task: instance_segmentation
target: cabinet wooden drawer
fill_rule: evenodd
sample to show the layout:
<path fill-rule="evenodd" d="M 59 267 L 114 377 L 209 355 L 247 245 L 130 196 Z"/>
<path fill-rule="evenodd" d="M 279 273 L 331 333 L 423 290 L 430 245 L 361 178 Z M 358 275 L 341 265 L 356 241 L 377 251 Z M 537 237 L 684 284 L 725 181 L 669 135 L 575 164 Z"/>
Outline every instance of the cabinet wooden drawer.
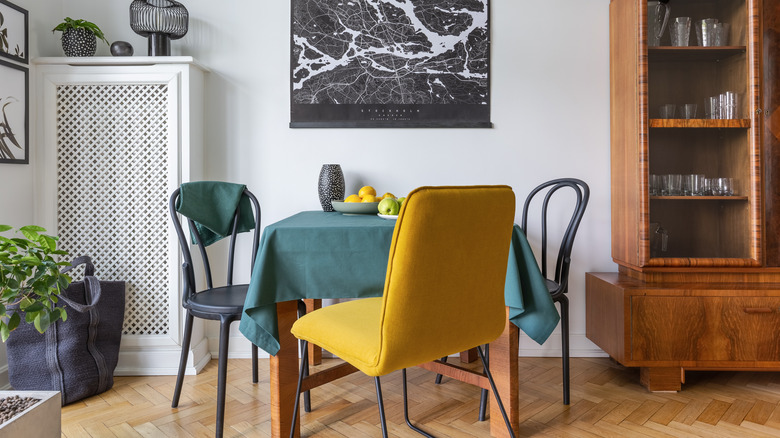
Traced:
<path fill-rule="evenodd" d="M 633 361 L 780 361 L 780 297 L 704 297 L 632 296 L 631 301 L 631 352 Z"/>

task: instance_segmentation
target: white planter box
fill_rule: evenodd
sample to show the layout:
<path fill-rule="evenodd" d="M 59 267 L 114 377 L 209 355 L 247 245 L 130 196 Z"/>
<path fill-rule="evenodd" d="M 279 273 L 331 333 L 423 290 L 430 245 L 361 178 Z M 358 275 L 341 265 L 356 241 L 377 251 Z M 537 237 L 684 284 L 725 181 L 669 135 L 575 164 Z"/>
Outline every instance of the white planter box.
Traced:
<path fill-rule="evenodd" d="M 61 436 L 61 394 L 56 391 L 0 391 L 0 399 L 16 395 L 20 397 L 33 397 L 41 400 L 10 420 L 0 424 L 0 438 L 24 437 L 29 438 L 53 438 Z"/>

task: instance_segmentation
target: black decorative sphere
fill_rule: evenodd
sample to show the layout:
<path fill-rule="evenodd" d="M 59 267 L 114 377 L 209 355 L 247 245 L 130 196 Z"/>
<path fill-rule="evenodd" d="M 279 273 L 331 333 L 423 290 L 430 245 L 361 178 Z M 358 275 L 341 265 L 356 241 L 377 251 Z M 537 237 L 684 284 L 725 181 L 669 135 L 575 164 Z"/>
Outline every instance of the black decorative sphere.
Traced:
<path fill-rule="evenodd" d="M 125 41 L 114 41 L 110 47 L 110 51 L 113 56 L 133 56 L 134 50 L 131 44 Z"/>
<path fill-rule="evenodd" d="M 95 34 L 88 30 L 79 28 L 75 29 L 71 28 L 63 31 L 61 39 L 63 50 L 66 57 L 89 57 L 95 55 L 97 47 L 96 38 Z"/>

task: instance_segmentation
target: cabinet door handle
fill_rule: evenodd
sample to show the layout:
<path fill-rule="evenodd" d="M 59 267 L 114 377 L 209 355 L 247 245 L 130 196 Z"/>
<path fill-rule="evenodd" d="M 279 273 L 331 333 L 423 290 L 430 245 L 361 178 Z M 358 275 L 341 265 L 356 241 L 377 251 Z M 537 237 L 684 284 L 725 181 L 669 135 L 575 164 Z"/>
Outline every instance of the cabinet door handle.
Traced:
<path fill-rule="evenodd" d="M 753 314 L 762 313 L 772 313 L 773 309 L 763 307 L 765 308 L 744 308 L 745 313 Z"/>

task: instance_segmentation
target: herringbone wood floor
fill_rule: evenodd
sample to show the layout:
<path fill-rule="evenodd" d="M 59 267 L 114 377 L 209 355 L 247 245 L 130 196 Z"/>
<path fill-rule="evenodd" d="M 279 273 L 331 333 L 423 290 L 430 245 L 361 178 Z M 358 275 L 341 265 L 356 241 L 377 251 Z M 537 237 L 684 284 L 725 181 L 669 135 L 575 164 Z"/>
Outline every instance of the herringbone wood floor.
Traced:
<path fill-rule="evenodd" d="M 780 373 L 722 372 L 688 373 L 683 391 L 676 393 L 650 393 L 638 384 L 637 370 L 626 369 L 605 358 L 572 358 L 572 402 L 570 406 L 561 405 L 560 360 L 555 358 L 520 358 L 521 426 L 517 436 L 559 437 L 780 437 Z M 212 361 L 199 376 L 187 376 L 178 410 L 169 407 L 175 376 L 117 377 L 111 391 L 62 408 L 62 437 L 213 437 L 215 425 L 216 361 Z M 335 437 L 381 437 L 372 379 L 357 373 L 312 392 L 312 412 L 303 415 L 302 436 Z M 476 422 L 479 390 L 474 387 L 445 379 L 445 384 L 435 385 L 432 373 L 418 369 L 409 370 L 410 386 L 410 413 L 412 420 L 434 435 L 450 437 L 488 437 L 488 424 Z M 260 360 L 260 384 L 251 384 L 250 360 L 230 360 L 228 374 L 229 380 L 225 437 L 265 437 L 270 435 L 270 426 L 267 360 Z M 420 437 L 404 425 L 399 372 L 382 379 L 390 435 L 400 437 Z"/>

